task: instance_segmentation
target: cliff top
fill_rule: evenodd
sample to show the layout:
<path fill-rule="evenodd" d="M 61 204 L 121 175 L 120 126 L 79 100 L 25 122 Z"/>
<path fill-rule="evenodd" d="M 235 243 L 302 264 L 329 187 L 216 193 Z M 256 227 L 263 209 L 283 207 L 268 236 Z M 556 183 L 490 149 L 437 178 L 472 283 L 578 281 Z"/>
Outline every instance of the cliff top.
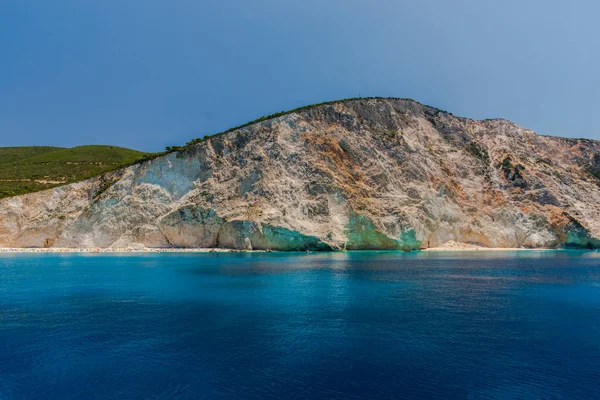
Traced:
<path fill-rule="evenodd" d="M 64 184 L 82 180 L 129 165 L 136 161 L 144 158 L 145 153 L 121 147 L 101 145 L 89 145 L 69 148 L 42 146 L 7 147 L 0 148 L 0 198 L 40 191 Z"/>

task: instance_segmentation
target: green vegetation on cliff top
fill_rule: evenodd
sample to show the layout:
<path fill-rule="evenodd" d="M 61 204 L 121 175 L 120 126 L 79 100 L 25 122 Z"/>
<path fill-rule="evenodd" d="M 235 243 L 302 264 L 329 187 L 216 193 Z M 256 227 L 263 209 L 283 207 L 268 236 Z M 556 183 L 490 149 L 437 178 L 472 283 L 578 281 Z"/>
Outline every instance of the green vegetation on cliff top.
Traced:
<path fill-rule="evenodd" d="M 92 145 L 70 148 L 48 147 L 33 146 L 29 147 L 10 147 L 0 148 L 0 198 L 34 192 L 82 180 L 130 165 L 138 161 L 151 157 L 151 155 L 133 150 L 114 146 Z"/>

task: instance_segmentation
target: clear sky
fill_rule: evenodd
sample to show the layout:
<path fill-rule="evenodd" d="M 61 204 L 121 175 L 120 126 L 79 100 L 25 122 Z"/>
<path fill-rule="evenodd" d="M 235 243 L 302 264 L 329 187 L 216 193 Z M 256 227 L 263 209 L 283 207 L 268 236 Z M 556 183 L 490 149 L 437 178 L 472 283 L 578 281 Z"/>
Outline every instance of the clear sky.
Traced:
<path fill-rule="evenodd" d="M 509 0 L 168 0 L 0 0 L 0 146 L 114 144 L 153 152 L 269 114 L 312 103 L 357 96 L 409 97 L 469 118 L 503 117 L 543 134 L 600 139 L 599 117 L 600 103 L 600 1 Z"/>

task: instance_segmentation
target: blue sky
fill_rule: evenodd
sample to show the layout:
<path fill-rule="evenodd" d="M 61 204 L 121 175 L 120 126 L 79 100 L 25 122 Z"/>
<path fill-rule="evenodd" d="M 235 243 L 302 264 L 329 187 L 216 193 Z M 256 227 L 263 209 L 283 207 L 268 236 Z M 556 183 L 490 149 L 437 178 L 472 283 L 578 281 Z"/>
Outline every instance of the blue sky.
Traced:
<path fill-rule="evenodd" d="M 600 3 L 595 1 L 513 0 L 427 0 L 411 1 L 389 0 L 205 0 L 1 0 L 0 11 L 0 146 L 110 144 L 154 151 L 235 126 L 259 116 L 312 103 L 355 96 L 409 97 L 459 115 L 479 119 L 501 116 L 543 134 L 600 139 L 597 120 L 600 107 Z"/>

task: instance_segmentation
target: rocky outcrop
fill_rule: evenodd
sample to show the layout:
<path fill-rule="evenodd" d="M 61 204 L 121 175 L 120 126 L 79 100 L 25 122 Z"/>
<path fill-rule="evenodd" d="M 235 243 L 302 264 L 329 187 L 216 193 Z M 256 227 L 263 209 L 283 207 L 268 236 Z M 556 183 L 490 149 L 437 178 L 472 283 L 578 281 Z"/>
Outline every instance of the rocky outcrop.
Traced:
<path fill-rule="evenodd" d="M 591 140 L 545 137 L 504 120 L 477 121 L 463 118 L 409 100 L 391 99 L 356 99 L 307 108 L 212 137 L 178 151 L 97 178 L 41 192 L 0 200 L 0 247 L 125 247 L 134 243 L 152 247 L 216 247 L 284 250 L 373 249 L 416 249 L 438 246 L 450 240 L 492 247 L 600 247 L 600 143 Z"/>

